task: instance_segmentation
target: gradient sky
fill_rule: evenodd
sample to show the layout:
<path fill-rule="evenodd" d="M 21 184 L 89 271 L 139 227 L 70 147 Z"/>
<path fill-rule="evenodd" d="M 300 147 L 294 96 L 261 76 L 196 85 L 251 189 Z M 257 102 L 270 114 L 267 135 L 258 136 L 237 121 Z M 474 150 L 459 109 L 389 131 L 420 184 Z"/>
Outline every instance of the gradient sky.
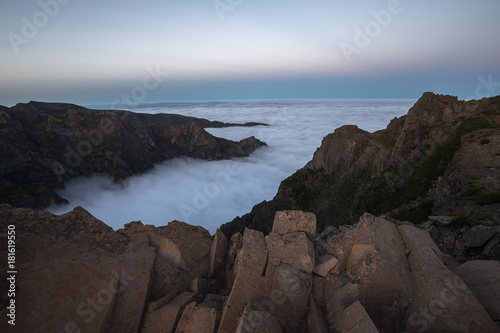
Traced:
<path fill-rule="evenodd" d="M 372 32 L 369 44 L 357 47 L 354 39 L 358 31 L 377 27 L 373 13 L 385 10 L 399 1 L 281 0 L 189 0 L 146 0 L 142 1 L 116 0 L 19 0 L 0 2 L 0 105 L 11 105 L 32 100 L 84 103 L 112 103 L 125 100 L 128 94 L 131 101 L 260 98 L 418 98 L 424 91 L 451 94 L 467 99 L 500 94 L 500 0 L 400 0 L 397 13 L 391 14 L 390 21 Z M 358 48 L 348 62 L 340 47 L 348 44 Z M 151 79 L 144 81 L 150 71 L 157 69 L 164 73 L 159 84 Z M 26 26 L 34 23 L 40 25 L 35 32 Z M 42 7 L 47 7 L 50 15 L 44 14 Z"/>

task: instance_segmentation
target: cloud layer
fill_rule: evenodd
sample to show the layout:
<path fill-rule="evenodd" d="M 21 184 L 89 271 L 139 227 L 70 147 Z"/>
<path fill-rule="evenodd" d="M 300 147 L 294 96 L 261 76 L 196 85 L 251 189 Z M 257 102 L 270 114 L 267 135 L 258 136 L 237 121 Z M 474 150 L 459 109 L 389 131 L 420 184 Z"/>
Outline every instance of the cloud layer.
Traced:
<path fill-rule="evenodd" d="M 136 220 L 141 220 L 146 224 L 163 225 L 175 219 L 203 226 L 212 233 L 222 224 L 250 211 L 253 206 L 263 200 L 270 200 L 276 193 L 280 182 L 308 162 L 324 136 L 343 124 L 355 124 L 369 132 L 384 128 L 391 118 L 405 114 L 415 101 L 408 100 L 326 100 L 322 101 L 293 101 L 181 103 L 167 103 L 151 105 L 139 105 L 132 111 L 154 113 L 160 112 L 173 113 L 229 122 L 241 122 L 254 121 L 267 123 L 272 126 L 207 129 L 214 135 L 234 140 L 239 140 L 253 135 L 268 143 L 268 147 L 260 149 L 249 157 L 225 161 L 205 161 L 186 158 L 178 158 L 158 164 L 153 170 L 142 175 L 131 177 L 119 185 L 104 177 L 96 177 L 72 180 L 59 193 L 70 201 L 70 205 L 59 207 L 51 207 L 50 211 L 58 214 L 66 212 L 77 206 L 82 206 L 116 230 L 124 224 Z"/>

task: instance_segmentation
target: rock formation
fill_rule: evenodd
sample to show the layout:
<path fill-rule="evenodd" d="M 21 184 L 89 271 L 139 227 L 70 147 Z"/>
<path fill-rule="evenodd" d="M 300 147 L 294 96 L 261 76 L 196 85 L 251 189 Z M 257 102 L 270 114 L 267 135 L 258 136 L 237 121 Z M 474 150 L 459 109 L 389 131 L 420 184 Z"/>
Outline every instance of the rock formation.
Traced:
<path fill-rule="evenodd" d="M 322 332 L 500 332 L 499 261 L 470 261 L 461 265 L 441 252 L 425 229 L 406 224 L 398 225 L 385 219 L 368 214 L 362 215 L 356 227 L 339 233 L 329 229 L 319 235 L 314 214 L 300 211 L 281 211 L 276 214 L 271 232 L 266 236 L 260 231 L 247 229 L 228 240 L 220 230 L 213 237 L 204 229 L 176 221 L 162 227 L 145 226 L 139 221 L 126 224 L 124 229 L 114 231 L 80 207 L 59 217 L 47 212 L 34 212 L 4 204 L 0 208 L 0 228 L 7 231 L 7 225 L 15 225 L 17 230 L 16 331 L 29 332 Z M 2 292 L 1 316 L 7 318 L 6 295 Z M 8 331 L 9 325 L 2 319 L 0 326 L 2 332 Z M 2 276 L 0 282 L 4 289 L 7 277 Z M 1 246 L 0 255 L 6 257 L 5 246 Z M 1 244 L 7 236 L 1 235 Z"/>
<path fill-rule="evenodd" d="M 500 259 L 498 232 L 487 229 L 500 221 L 500 96 L 470 101 L 460 101 L 455 97 L 424 93 L 406 115 L 392 120 L 386 129 L 370 133 L 351 125 L 341 127 L 325 137 L 309 163 L 282 182 L 277 194 L 272 201 L 260 203 L 248 214 L 222 226 L 221 230 L 229 237 L 235 232 L 247 227 L 262 231 L 266 234 L 271 232 L 275 211 L 297 209 L 315 213 L 318 219 L 318 228 L 355 223 L 364 212 L 380 215 L 384 214 L 401 221 L 409 221 L 416 224 L 427 222 L 429 216 L 450 216 L 451 225 L 435 227 L 431 234 L 444 252 L 463 259 Z M 451 245 L 459 237 L 461 242 Z"/>
<path fill-rule="evenodd" d="M 233 157 L 245 156 L 266 144 L 252 137 L 236 142 L 212 136 L 203 128 L 210 127 L 237 126 L 239 124 L 228 124 L 172 114 L 144 114 L 114 110 L 93 110 L 71 104 L 30 102 L 26 104 L 21 103 L 11 108 L 0 107 L 0 152 L 2 156 L 0 163 L 0 201 L 19 207 L 44 208 L 54 203 L 66 202 L 54 192 L 55 188 L 63 186 L 65 181 L 76 176 L 108 175 L 117 180 L 151 169 L 154 164 L 173 157 L 184 156 L 209 160 L 227 159 Z M 239 126 L 264 125 L 257 123 L 248 123 Z"/>

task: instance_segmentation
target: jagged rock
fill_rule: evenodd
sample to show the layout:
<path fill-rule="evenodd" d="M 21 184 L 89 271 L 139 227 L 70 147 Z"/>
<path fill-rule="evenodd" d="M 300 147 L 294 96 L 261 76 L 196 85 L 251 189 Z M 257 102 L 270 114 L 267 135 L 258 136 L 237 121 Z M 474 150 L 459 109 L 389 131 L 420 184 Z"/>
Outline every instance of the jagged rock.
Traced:
<path fill-rule="evenodd" d="M 405 312 L 413 297 L 413 292 L 409 268 L 406 258 L 405 245 L 396 226 L 384 219 L 365 213 L 361 218 L 356 229 L 336 236 L 329 239 L 329 252 L 339 260 L 337 273 L 348 276 L 352 281 L 359 285 L 359 299 L 374 322 L 379 327 L 398 325 L 389 321 L 401 317 Z"/>
<path fill-rule="evenodd" d="M 219 267 L 223 266 L 225 263 L 229 242 L 225 235 L 218 228 L 214 236 L 214 237 L 211 249 L 210 256 L 209 272 L 208 275 L 209 277 L 213 277 L 216 272 L 218 271 Z"/>
<path fill-rule="evenodd" d="M 142 251 L 129 252 L 122 254 L 123 262 L 119 265 L 123 267 L 121 275 L 119 291 L 116 297 L 111 315 L 106 330 L 108 332 L 126 333 L 128 332 L 133 333 L 138 331 L 141 326 L 143 314 L 149 295 L 152 270 L 155 257 L 155 253 L 154 249 L 145 247 Z"/>
<path fill-rule="evenodd" d="M 326 240 L 328 237 L 337 235 L 340 231 L 335 227 L 330 225 L 330 226 L 325 227 L 323 231 L 319 234 L 319 238 Z"/>
<path fill-rule="evenodd" d="M 328 281 L 325 287 L 325 306 L 326 320 L 328 321 L 329 327 L 331 332 L 342 332 L 344 326 L 343 322 L 345 318 L 343 310 L 355 302 L 359 299 L 359 285 L 351 283 L 342 284 L 336 277 Z"/>
<path fill-rule="evenodd" d="M 377 333 L 379 332 L 367 313 L 364 308 L 358 300 L 344 310 L 344 315 L 343 328 L 342 332 L 351 333 L 356 333 L 360 332 L 367 333 Z"/>
<path fill-rule="evenodd" d="M 326 323 L 322 313 L 313 297 L 311 296 L 309 304 L 309 313 L 307 319 L 308 332 L 313 333 L 328 333 L 328 327 Z"/>
<path fill-rule="evenodd" d="M 69 330 L 122 332 L 136 332 L 139 328 L 149 292 L 152 269 L 155 256 L 155 249 L 147 246 L 139 250 L 134 242 L 140 239 L 131 240 L 102 223 L 80 207 L 64 215 L 56 216 L 47 212 L 32 212 L 26 209 L 15 209 L 7 205 L 0 205 L 0 230 L 7 230 L 7 225 L 14 224 L 18 232 L 17 253 L 16 260 L 18 273 L 16 281 L 17 288 L 16 297 L 18 318 L 24 318 L 16 322 L 16 329 L 29 332 L 34 331 L 55 332 Z M 0 330 L 9 331 L 4 320 L 0 322 Z M 2 272 L 2 281 L 6 281 L 5 272 Z M 5 307 L 1 316 L 5 316 Z M 0 253 L 5 254 L 1 248 Z"/>
<path fill-rule="evenodd" d="M 225 279 L 224 290 L 227 290 L 228 295 L 230 290 L 231 290 L 237 275 L 238 267 L 238 254 L 242 247 L 243 241 L 243 236 L 239 233 L 235 233 L 231 238 L 229 242 L 229 247 L 226 258 L 226 265 L 224 275 Z"/>
<path fill-rule="evenodd" d="M 276 213 L 272 230 L 271 231 L 282 235 L 286 233 L 294 232 L 299 231 L 305 232 L 309 237 L 313 238 L 316 234 L 316 216 L 313 214 L 300 211 L 280 211 Z"/>
<path fill-rule="evenodd" d="M 337 265 L 338 261 L 338 259 L 333 256 L 327 254 L 321 257 L 320 261 L 314 269 L 314 273 L 323 277 L 325 277 L 330 271 L 333 268 Z"/>
<path fill-rule="evenodd" d="M 195 294 L 190 292 L 184 292 L 176 297 L 166 305 L 160 307 L 150 312 L 146 315 L 141 333 L 153 333 L 160 332 L 171 333 L 177 324 L 184 308 L 188 303 L 192 302 L 195 297 Z"/>
<path fill-rule="evenodd" d="M 493 237 L 487 244 L 482 252 L 483 255 L 490 258 L 497 260 L 500 260 L 500 235 L 497 234 L 497 236 Z"/>
<path fill-rule="evenodd" d="M 490 239 L 495 235 L 495 228 L 493 227 L 481 226 L 477 226 L 472 228 L 463 234 L 464 241 L 467 247 L 478 247 L 483 245 Z"/>
<path fill-rule="evenodd" d="M 181 292 L 189 288 L 193 279 L 197 277 L 207 277 L 209 265 L 212 238 L 207 230 L 201 227 L 196 226 L 192 226 L 183 222 L 173 221 L 167 225 L 156 228 L 149 225 L 145 226 L 138 222 L 126 224 L 124 229 L 118 231 L 128 237 L 138 234 L 147 234 L 149 244 L 157 249 L 157 255 L 154 265 L 153 280 L 151 294 L 153 300 L 159 299 L 173 291 Z"/>
<path fill-rule="evenodd" d="M 213 333 L 215 329 L 216 319 L 216 313 L 215 309 L 207 307 L 196 306 L 196 301 L 186 306 L 183 312 L 175 331 L 177 333 Z"/>
<path fill-rule="evenodd" d="M 266 244 L 263 233 L 250 229 L 245 229 L 242 248 L 238 256 L 239 265 L 236 273 L 237 276 L 227 302 L 224 308 L 224 312 L 220 323 L 219 332 L 235 332 L 239 323 L 239 319 L 242 315 L 245 308 L 252 300 L 264 295 L 265 279 L 263 275 L 266 266 L 268 253 L 267 252 Z"/>
<path fill-rule="evenodd" d="M 453 216 L 429 216 L 428 219 L 428 221 L 430 221 L 434 224 L 440 226 L 446 226 L 453 221 Z"/>
<path fill-rule="evenodd" d="M 199 277 L 198 277 L 194 279 L 191 284 L 191 291 L 195 293 L 206 294 L 209 290 L 209 284 L 207 280 L 203 278 Z"/>
<path fill-rule="evenodd" d="M 205 298 L 202 303 L 198 304 L 198 306 L 203 307 L 207 307 L 215 309 L 216 313 L 216 323 L 215 327 L 217 331 L 222 317 L 224 306 L 227 302 L 228 298 L 229 297 L 220 295 L 208 294 Z"/>
<path fill-rule="evenodd" d="M 339 232 L 345 232 L 351 230 L 353 230 L 355 227 L 353 225 L 349 225 L 345 224 L 344 225 L 340 225 L 338 228 Z"/>
<path fill-rule="evenodd" d="M 470 261 L 463 264 L 453 270 L 465 283 L 488 313 L 492 320 L 496 321 L 500 321 L 500 262 L 495 260 L 483 261 Z"/>
<path fill-rule="evenodd" d="M 293 232 L 281 235 L 273 231 L 266 238 L 267 249 L 271 258 L 275 258 L 285 263 L 287 263 L 302 270 L 307 273 L 313 272 L 315 259 L 313 244 L 304 232 Z"/>
<path fill-rule="evenodd" d="M 276 317 L 280 325 L 284 331 L 296 332 L 300 332 L 305 330 L 307 326 L 307 320 L 309 300 L 312 290 L 312 273 L 307 273 L 295 267 L 285 263 L 275 264 L 271 260 L 266 272 L 266 289 L 271 291 L 270 297 L 274 310 L 272 314 Z"/>
<path fill-rule="evenodd" d="M 260 307 L 258 302 L 252 302 L 258 304 L 249 304 L 245 309 L 242 316 L 236 331 L 236 333 L 247 333 L 260 332 L 277 333 L 281 333 L 282 331 L 278 322 L 275 317 L 264 310 Z"/>
<path fill-rule="evenodd" d="M 443 265 L 441 253 L 426 231 L 408 226 L 399 226 L 399 230 L 406 246 L 413 284 L 415 292 L 415 300 L 411 303 L 405 316 L 405 330 L 410 331 L 448 331 L 498 332 L 498 328 L 493 322 L 488 314 L 462 280 Z"/>

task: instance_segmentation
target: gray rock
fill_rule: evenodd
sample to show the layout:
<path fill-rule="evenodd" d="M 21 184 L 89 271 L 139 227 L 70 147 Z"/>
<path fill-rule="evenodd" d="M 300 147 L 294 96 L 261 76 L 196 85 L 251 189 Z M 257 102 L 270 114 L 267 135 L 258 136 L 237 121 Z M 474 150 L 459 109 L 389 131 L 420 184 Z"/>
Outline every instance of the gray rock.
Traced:
<path fill-rule="evenodd" d="M 335 236 L 335 235 L 339 234 L 339 230 L 335 227 L 331 225 L 329 225 L 323 230 L 319 236 L 320 238 L 325 239 L 331 236 Z"/>
<path fill-rule="evenodd" d="M 352 230 L 355 228 L 353 225 L 349 225 L 345 224 L 340 226 L 339 227 L 338 229 L 340 233 L 347 231 Z"/>
<path fill-rule="evenodd" d="M 465 232 L 463 236 L 465 243 L 466 247 L 478 247 L 483 245 L 490 239 L 495 235 L 495 228 L 491 227 L 481 226 L 477 226 L 472 228 Z"/>
<path fill-rule="evenodd" d="M 428 221 L 424 223 L 421 227 L 423 229 L 429 231 L 434 225 L 433 221 Z"/>
<path fill-rule="evenodd" d="M 500 260 L 500 236 L 496 236 L 489 240 L 487 244 L 484 248 L 482 252 L 482 255 L 496 260 Z"/>
<path fill-rule="evenodd" d="M 449 224 L 453 219 L 455 217 L 451 216 L 429 216 L 429 221 L 430 221 L 434 222 L 435 225 L 441 226 L 445 226 Z"/>

